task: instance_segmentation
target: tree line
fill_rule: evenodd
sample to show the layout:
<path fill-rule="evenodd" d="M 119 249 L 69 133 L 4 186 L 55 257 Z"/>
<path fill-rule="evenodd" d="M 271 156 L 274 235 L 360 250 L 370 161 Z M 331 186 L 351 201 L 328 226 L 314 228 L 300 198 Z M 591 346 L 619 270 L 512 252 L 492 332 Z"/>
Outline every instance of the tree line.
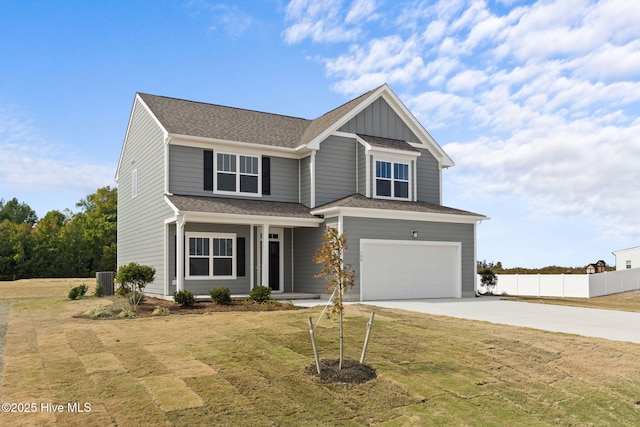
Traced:
<path fill-rule="evenodd" d="M 566 267 L 553 265 L 540 268 L 526 268 L 520 267 L 504 268 L 501 262 L 488 262 L 484 260 L 482 261 L 477 261 L 477 272 L 480 274 L 483 270 L 487 269 L 491 270 L 494 274 L 586 274 L 586 266 Z M 615 271 L 615 266 L 605 265 L 605 271 Z"/>
<path fill-rule="evenodd" d="M 114 271 L 116 267 L 117 243 L 116 239 L 117 227 L 117 189 L 106 186 L 87 196 L 76 204 L 77 212 L 66 209 L 62 212 L 55 210 L 50 211 L 43 217 L 39 219 L 29 205 L 14 198 L 8 201 L 0 200 L 0 280 L 12 280 L 28 278 L 59 277 L 91 277 L 98 271 Z"/>

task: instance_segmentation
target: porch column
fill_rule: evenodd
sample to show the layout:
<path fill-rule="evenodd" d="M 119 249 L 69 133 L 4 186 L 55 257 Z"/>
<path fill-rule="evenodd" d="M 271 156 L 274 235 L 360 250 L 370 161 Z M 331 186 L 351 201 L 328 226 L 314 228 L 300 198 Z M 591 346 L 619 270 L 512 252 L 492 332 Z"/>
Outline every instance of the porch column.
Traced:
<path fill-rule="evenodd" d="M 263 224 L 262 229 L 262 275 L 261 286 L 269 286 L 269 224 Z"/>
<path fill-rule="evenodd" d="M 185 219 L 183 216 L 179 216 L 176 222 L 176 287 L 178 292 L 184 290 L 184 278 L 185 274 L 184 269 L 185 256 L 184 237 L 184 229 Z"/>

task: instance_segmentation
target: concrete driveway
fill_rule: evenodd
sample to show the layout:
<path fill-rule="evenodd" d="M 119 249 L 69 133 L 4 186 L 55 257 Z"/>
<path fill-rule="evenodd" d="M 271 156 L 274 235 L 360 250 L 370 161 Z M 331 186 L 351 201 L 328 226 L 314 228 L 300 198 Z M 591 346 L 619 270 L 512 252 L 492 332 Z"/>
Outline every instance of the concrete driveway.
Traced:
<path fill-rule="evenodd" d="M 520 302 L 502 300 L 498 297 L 483 296 L 479 298 L 409 300 L 385 301 L 367 301 L 363 304 L 466 319 L 485 321 L 493 323 L 525 327 L 555 332 L 559 332 L 619 341 L 640 343 L 640 313 L 552 305 Z M 327 304 L 325 300 L 316 302 L 307 301 L 300 304 L 306 306 Z"/>

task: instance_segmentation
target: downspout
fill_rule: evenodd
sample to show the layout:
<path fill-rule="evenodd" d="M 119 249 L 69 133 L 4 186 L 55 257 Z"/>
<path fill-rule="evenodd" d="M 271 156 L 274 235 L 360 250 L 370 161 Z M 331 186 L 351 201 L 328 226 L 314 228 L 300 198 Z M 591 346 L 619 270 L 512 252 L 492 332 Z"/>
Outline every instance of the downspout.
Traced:
<path fill-rule="evenodd" d="M 316 207 L 316 194 L 315 189 L 316 185 L 315 180 L 315 157 L 316 151 L 312 151 L 310 158 L 310 181 L 311 185 L 310 194 L 310 207 L 312 208 Z"/>
<path fill-rule="evenodd" d="M 164 143 L 164 194 L 170 195 L 170 191 L 169 179 L 170 181 L 169 174 L 169 146 L 171 142 L 171 137 L 165 132 Z"/>

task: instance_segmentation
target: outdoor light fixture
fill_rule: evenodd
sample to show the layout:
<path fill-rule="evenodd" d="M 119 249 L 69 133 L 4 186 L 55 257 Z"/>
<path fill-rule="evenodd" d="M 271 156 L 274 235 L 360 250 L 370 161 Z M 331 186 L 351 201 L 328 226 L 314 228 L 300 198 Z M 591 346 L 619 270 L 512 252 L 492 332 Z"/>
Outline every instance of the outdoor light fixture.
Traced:
<path fill-rule="evenodd" d="M 413 238 L 417 238 L 418 237 L 418 233 L 417 230 L 411 230 L 411 235 Z"/>

